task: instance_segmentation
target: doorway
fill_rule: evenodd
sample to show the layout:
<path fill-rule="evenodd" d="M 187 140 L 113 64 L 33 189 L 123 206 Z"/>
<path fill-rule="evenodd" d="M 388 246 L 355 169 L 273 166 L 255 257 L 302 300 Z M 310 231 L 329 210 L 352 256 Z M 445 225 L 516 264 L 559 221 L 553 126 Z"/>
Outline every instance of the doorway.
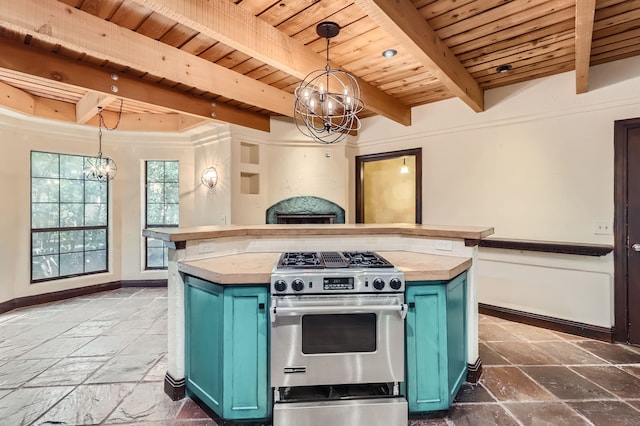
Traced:
<path fill-rule="evenodd" d="M 615 205 L 614 222 L 614 280 L 615 320 L 614 337 L 616 341 L 634 344 L 640 344 L 640 191 L 640 119 L 615 121 L 614 130 L 614 200 Z"/>
<path fill-rule="evenodd" d="M 422 201 L 422 159 L 421 148 L 360 156 L 356 156 L 356 223 L 422 223 L 422 215 L 421 211 Z"/>

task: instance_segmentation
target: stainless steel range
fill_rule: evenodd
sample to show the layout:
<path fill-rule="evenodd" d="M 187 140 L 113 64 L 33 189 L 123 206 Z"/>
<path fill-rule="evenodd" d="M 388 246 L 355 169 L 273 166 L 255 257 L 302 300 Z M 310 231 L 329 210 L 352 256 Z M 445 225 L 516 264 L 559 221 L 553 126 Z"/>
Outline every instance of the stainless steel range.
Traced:
<path fill-rule="evenodd" d="M 406 311 L 404 300 L 404 275 L 400 270 L 374 252 L 351 251 L 347 252 L 295 252 L 283 253 L 272 271 L 271 282 L 271 382 L 274 389 L 273 426 L 317 426 L 330 424 L 334 426 L 401 426 L 407 424 L 407 402 L 400 392 L 400 383 L 404 381 L 404 322 Z"/>

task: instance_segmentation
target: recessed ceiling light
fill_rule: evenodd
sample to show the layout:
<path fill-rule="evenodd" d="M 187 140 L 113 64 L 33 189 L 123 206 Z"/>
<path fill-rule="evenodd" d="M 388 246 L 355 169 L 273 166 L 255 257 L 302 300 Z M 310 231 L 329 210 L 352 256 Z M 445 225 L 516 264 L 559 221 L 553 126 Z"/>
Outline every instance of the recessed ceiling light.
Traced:
<path fill-rule="evenodd" d="M 506 65 L 501 65 L 496 68 L 496 72 L 500 73 L 504 73 L 510 71 L 512 68 L 513 67 L 509 64 L 504 64 Z"/>
<path fill-rule="evenodd" d="M 388 49 L 384 51 L 383 50 L 382 54 L 385 58 L 389 58 L 393 57 L 397 54 L 397 50 L 393 49 Z"/>

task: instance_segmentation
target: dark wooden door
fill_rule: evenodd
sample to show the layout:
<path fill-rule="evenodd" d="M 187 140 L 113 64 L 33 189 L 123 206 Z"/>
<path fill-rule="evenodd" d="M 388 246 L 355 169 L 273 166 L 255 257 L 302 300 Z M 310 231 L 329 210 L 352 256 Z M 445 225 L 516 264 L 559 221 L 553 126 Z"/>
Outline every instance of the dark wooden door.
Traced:
<path fill-rule="evenodd" d="M 616 320 L 615 329 L 615 336 L 616 340 L 640 345 L 640 119 L 618 121 L 615 124 L 615 229 L 615 312 Z"/>

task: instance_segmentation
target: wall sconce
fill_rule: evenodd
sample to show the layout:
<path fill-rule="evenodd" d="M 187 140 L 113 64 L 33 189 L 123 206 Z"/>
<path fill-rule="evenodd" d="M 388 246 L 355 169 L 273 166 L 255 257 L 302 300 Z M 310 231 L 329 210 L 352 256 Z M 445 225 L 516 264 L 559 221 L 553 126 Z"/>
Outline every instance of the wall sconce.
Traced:
<path fill-rule="evenodd" d="M 403 165 L 401 166 L 400 173 L 403 174 L 407 174 L 409 173 L 409 169 L 407 165 L 406 164 L 406 158 L 407 157 L 403 158 Z"/>
<path fill-rule="evenodd" d="M 215 167 L 208 167 L 202 172 L 201 177 L 201 183 L 211 191 L 216 185 L 218 181 L 218 173 Z"/>

